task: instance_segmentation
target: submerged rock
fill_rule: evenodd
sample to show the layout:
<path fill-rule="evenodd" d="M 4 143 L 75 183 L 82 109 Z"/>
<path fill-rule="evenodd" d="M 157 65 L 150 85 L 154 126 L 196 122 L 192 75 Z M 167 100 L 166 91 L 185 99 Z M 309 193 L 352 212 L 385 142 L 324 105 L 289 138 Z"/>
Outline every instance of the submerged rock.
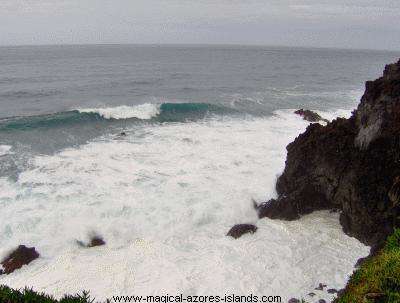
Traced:
<path fill-rule="evenodd" d="M 105 245 L 105 243 L 101 237 L 93 237 L 91 240 L 91 242 L 89 246 L 90 247 Z"/>
<path fill-rule="evenodd" d="M 77 243 L 79 246 L 88 248 L 98 246 L 104 245 L 105 243 L 101 237 L 99 236 L 93 236 L 91 239 L 91 240 L 90 244 L 87 245 L 81 241 L 77 241 Z"/>
<path fill-rule="evenodd" d="M 15 250 L 6 258 L 0 263 L 4 266 L 4 271 L 0 269 L 0 274 L 9 274 L 11 273 L 15 270 L 20 268 L 24 265 L 28 264 L 39 257 L 39 254 L 36 252 L 35 247 L 29 248 L 28 248 L 24 245 L 19 245 L 19 247 Z"/>
<path fill-rule="evenodd" d="M 322 290 L 320 291 L 324 290 L 324 289 L 327 285 L 320 283 L 319 282 L 319 286 L 313 289 L 318 290 Z"/>
<path fill-rule="evenodd" d="M 231 236 L 235 238 L 236 239 L 240 237 L 244 234 L 249 233 L 253 233 L 257 231 L 258 227 L 254 226 L 256 225 L 248 224 L 240 224 L 233 226 L 229 231 L 226 236 Z"/>
<path fill-rule="evenodd" d="M 374 81 L 367 81 L 365 92 L 358 107 L 349 119 L 338 118 L 325 126 L 315 123 L 309 125 L 304 133 L 287 146 L 287 157 L 283 174 L 278 178 L 276 186 L 278 198 L 272 199 L 257 206 L 259 218 L 266 217 L 276 219 L 293 220 L 317 210 L 341 210 L 340 221 L 345 233 L 372 247 L 371 252 L 376 252 L 375 247 L 381 247 L 388 236 L 392 234 L 394 227 L 400 226 L 400 77 L 400 59 L 398 63 L 385 66 L 384 76 Z"/>

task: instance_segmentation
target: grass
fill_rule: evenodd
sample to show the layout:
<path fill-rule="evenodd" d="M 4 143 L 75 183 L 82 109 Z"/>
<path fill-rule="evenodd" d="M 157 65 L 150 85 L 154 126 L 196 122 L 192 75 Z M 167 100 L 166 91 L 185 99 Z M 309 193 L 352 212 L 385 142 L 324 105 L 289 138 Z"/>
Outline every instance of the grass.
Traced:
<path fill-rule="evenodd" d="M 51 303 L 55 302 L 64 303 L 90 303 L 94 302 L 94 299 L 91 300 L 87 292 L 83 291 L 83 295 L 76 294 L 75 296 L 65 295 L 63 299 L 57 300 L 51 296 L 44 293 L 38 293 L 26 287 L 23 291 L 10 288 L 4 285 L 0 285 L 0 303 Z M 108 300 L 105 302 L 109 303 L 112 301 Z"/>
<path fill-rule="evenodd" d="M 379 255 L 374 258 L 368 260 L 363 264 L 359 270 L 354 271 L 347 284 L 342 296 L 334 301 L 336 303 L 374 303 L 387 302 L 400 303 L 400 229 L 395 229 L 394 234 L 389 237 L 384 248 Z"/>

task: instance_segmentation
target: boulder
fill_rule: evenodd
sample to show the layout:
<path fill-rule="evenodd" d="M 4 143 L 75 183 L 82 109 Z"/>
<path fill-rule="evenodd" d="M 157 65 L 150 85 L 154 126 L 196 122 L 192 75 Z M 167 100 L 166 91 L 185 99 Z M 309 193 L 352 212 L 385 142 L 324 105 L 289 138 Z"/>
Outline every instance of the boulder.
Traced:
<path fill-rule="evenodd" d="M 0 263 L 4 266 L 4 271 L 0 269 L 0 274 L 9 274 L 13 272 L 15 270 L 20 268 L 24 265 L 28 264 L 34 260 L 39 257 L 39 255 L 36 251 L 34 247 L 30 248 L 27 248 L 27 247 L 23 245 L 19 245 L 19 247 L 15 250 L 6 258 Z"/>
<path fill-rule="evenodd" d="M 249 233 L 253 233 L 257 231 L 258 227 L 254 226 L 256 225 L 248 224 L 240 224 L 233 226 L 229 231 L 226 236 L 230 236 L 235 238 L 236 239 L 240 237 L 244 234 Z"/>
<path fill-rule="evenodd" d="M 287 146 L 287 157 L 284 171 L 277 181 L 276 188 L 279 197 L 257 206 L 259 218 L 266 217 L 274 219 L 294 220 L 313 211 L 327 209 L 340 212 L 340 222 L 345 233 L 372 247 L 371 252 L 375 253 L 378 247 L 382 247 L 387 237 L 393 233 L 393 227 L 400 227 L 400 82 L 400 59 L 399 62 L 386 66 L 383 76 L 374 81 L 367 81 L 365 92 L 358 107 L 349 119 L 338 118 L 324 126 L 317 123 L 310 124 L 305 131 Z"/>

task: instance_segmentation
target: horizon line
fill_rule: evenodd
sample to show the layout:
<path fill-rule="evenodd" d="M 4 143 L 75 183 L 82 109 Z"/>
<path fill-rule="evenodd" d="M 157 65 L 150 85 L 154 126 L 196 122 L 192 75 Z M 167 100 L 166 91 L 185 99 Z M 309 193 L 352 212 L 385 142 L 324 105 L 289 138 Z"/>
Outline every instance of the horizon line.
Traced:
<path fill-rule="evenodd" d="M 69 44 L 63 43 L 57 43 L 53 44 L 24 44 L 4 45 L 0 45 L 0 47 L 36 47 L 69 46 L 125 46 L 190 46 L 195 46 L 199 47 L 204 46 L 204 47 L 211 46 L 236 47 L 267 47 L 278 48 L 309 49 L 332 50 L 341 50 L 364 51 L 375 51 L 396 52 L 400 52 L 400 50 L 390 49 L 377 49 L 363 48 L 341 47 L 315 46 L 299 45 L 300 46 L 286 45 L 281 45 L 259 44 L 233 44 L 221 43 L 223 44 L 215 43 L 73 43 Z"/>

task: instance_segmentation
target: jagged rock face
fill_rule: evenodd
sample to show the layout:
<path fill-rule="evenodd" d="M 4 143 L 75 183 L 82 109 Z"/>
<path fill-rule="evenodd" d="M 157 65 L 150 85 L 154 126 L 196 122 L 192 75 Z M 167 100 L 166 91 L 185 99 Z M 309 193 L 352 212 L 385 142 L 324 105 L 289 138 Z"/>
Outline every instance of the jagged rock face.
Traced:
<path fill-rule="evenodd" d="M 357 124 L 359 131 L 356 138 L 355 143 L 361 150 L 366 150 L 371 142 L 383 136 L 384 137 L 389 134 L 385 132 L 397 131 L 398 134 L 399 129 L 392 129 L 399 126 L 400 104 L 399 106 L 400 88 L 400 65 L 397 63 L 386 66 L 383 77 L 375 81 L 370 81 L 366 82 L 366 90 L 357 109 Z"/>
<path fill-rule="evenodd" d="M 259 211 L 259 217 L 292 220 L 316 210 L 328 209 L 341 210 L 340 221 L 346 234 L 353 236 L 368 245 L 375 246 L 385 240 L 393 231 L 393 227 L 399 225 L 400 217 L 400 112 L 400 59 L 398 63 L 387 65 L 383 77 L 366 83 L 366 90 L 357 109 L 349 119 L 338 118 L 325 126 L 316 123 L 309 126 L 306 131 L 287 146 L 288 153 L 284 172 L 278 179 L 276 186 L 279 196 L 261 205 Z"/>

